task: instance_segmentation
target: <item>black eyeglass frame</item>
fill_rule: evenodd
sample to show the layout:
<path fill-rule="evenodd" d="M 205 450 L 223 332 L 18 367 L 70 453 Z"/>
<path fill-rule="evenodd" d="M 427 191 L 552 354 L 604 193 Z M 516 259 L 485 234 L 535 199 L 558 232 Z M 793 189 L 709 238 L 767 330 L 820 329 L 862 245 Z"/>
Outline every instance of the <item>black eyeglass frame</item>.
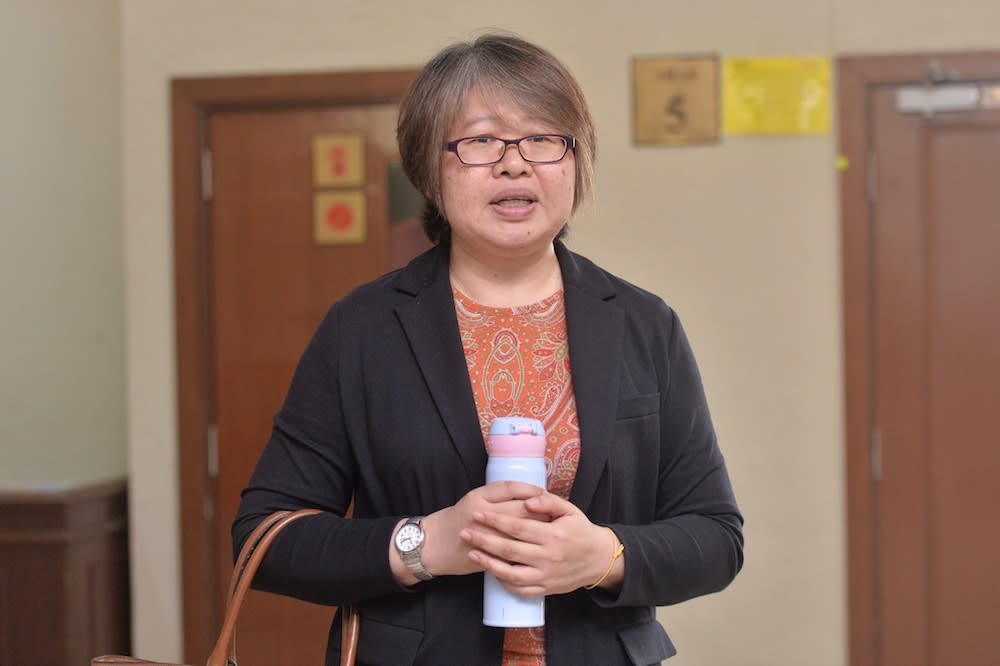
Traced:
<path fill-rule="evenodd" d="M 576 140 L 574 136 L 558 134 L 533 134 L 516 139 L 504 139 L 499 137 L 479 135 L 459 138 L 443 144 L 444 150 L 454 153 L 461 163 L 468 166 L 483 166 L 495 164 L 503 160 L 510 145 L 515 145 L 521 158 L 532 164 L 549 164 L 561 162 L 570 150 L 576 150 Z M 478 163 L 469 163 L 464 161 L 458 153 L 458 144 L 469 139 L 481 139 L 486 138 L 503 142 L 504 146 L 497 159 L 490 162 Z M 563 153 L 558 159 L 550 160 L 535 160 L 527 158 L 521 149 L 521 142 L 536 137 L 557 137 L 563 139 L 565 144 L 565 149 Z"/>

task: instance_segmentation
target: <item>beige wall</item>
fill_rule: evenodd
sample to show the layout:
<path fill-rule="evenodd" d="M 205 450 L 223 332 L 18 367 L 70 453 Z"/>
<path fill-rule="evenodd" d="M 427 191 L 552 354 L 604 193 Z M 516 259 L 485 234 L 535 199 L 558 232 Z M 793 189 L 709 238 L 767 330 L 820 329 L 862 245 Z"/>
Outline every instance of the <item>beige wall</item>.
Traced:
<path fill-rule="evenodd" d="M 176 659 L 181 653 L 172 277 L 168 80 L 176 76 L 416 66 L 445 44 L 488 27 L 509 28 L 554 50 L 578 76 L 592 104 L 599 135 L 597 202 L 577 218 L 570 244 L 619 274 L 663 295 L 681 312 L 699 356 L 722 443 L 747 520 L 747 564 L 736 583 L 727 592 L 660 611 L 682 654 L 673 664 L 839 665 L 846 662 L 844 503 L 840 288 L 834 135 L 806 138 L 725 138 L 718 146 L 674 149 L 632 146 L 630 135 L 629 61 L 634 55 L 715 52 L 725 55 L 836 54 L 867 51 L 996 48 L 1000 6 L 993 0 L 966 0 L 945 6 L 927 1 L 800 0 L 590 3 L 567 0 L 456 4 L 448 0 L 412 2 L 131 0 L 122 4 L 125 255 L 128 326 L 129 427 L 136 649 L 145 655 Z"/>
<path fill-rule="evenodd" d="M 0 109 L 0 357 L 0 487 L 59 488 L 124 476 L 126 452 L 124 285 L 121 203 L 120 62 L 119 8 L 117 0 L 78 2 L 7 0 L 0 2 L 0 81 L 4 87 Z"/>

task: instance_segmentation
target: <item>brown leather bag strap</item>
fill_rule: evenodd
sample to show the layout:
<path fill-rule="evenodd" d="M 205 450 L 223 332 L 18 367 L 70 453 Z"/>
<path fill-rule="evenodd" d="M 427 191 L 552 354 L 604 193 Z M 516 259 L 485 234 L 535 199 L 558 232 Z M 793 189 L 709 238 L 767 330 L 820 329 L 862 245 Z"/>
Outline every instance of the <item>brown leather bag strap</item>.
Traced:
<path fill-rule="evenodd" d="M 320 513 L 318 509 L 303 509 L 294 512 L 282 511 L 271 515 L 264 519 L 246 540 L 238 558 L 230 580 L 230 591 L 222 627 L 215 646 L 207 662 L 207 666 L 236 666 L 235 645 L 235 626 L 238 615 L 247 591 L 258 568 L 273 541 L 286 526 L 301 518 Z"/>
<path fill-rule="evenodd" d="M 294 512 L 288 511 L 276 512 L 263 519 L 247 538 L 236 561 L 231 577 L 223 625 L 214 648 L 207 662 L 207 666 L 236 666 L 236 650 L 235 625 L 241 606 L 255 574 L 274 539 L 287 525 L 303 517 L 320 513 L 317 509 L 303 509 Z M 341 666 L 355 666 L 360 628 L 360 618 L 357 609 L 349 604 L 341 608 L 343 632 Z M 144 660 L 140 658 L 118 655 L 104 655 L 91 660 L 91 665 L 111 664 L 157 666 L 182 666 L 177 664 Z"/>
<path fill-rule="evenodd" d="M 277 511 L 262 519 L 248 537 L 244 540 L 244 545 L 234 565 L 227 594 L 227 601 L 232 598 L 236 586 L 242 575 L 243 571 L 248 563 L 249 556 L 257 546 L 264 533 L 271 529 L 276 521 L 293 512 L 289 510 Z"/>
<path fill-rule="evenodd" d="M 341 658 L 341 666 L 355 666 L 360 628 L 360 615 L 357 609 L 352 605 L 345 605 L 341 607 L 342 619 L 342 635 Z"/>

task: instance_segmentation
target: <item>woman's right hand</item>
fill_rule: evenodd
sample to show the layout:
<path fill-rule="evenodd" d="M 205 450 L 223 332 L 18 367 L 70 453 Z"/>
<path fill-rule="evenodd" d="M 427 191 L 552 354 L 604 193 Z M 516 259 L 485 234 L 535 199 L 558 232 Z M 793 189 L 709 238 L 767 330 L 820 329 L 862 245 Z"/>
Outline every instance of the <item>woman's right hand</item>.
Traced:
<path fill-rule="evenodd" d="M 500 513 L 514 517 L 547 520 L 548 516 L 529 512 L 523 504 L 526 499 L 544 494 L 544 490 L 531 484 L 509 481 L 499 481 L 476 488 L 469 492 L 456 504 L 428 515 L 422 520 L 425 536 L 421 558 L 424 566 L 433 576 L 460 575 L 481 572 L 484 568 L 469 557 L 470 546 L 461 536 L 462 531 L 469 528 L 483 530 L 483 524 L 476 521 L 476 515 L 481 516 L 487 512 Z M 390 544 L 390 556 L 394 571 L 402 584 L 413 585 L 417 580 L 402 563 L 394 547 Z"/>

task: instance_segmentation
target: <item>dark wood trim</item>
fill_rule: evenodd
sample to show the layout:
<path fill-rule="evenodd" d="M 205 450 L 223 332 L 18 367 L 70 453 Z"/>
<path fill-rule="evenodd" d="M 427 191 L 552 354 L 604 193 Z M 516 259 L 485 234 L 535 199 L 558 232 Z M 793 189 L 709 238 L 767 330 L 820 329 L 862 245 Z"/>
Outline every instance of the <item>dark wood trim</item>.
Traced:
<path fill-rule="evenodd" d="M 204 224 L 200 187 L 200 156 L 203 143 L 204 104 L 184 86 L 174 82 L 172 92 L 173 184 L 175 260 L 175 297 L 177 339 L 178 422 L 182 584 L 182 603 L 185 655 L 209 655 L 219 610 L 216 594 L 205 592 L 217 589 L 213 567 L 215 547 L 211 522 L 206 519 L 205 506 L 213 500 L 213 486 L 207 470 L 207 430 L 211 417 L 210 348 L 206 317 L 208 283 L 205 272 Z"/>
<path fill-rule="evenodd" d="M 838 62 L 838 103 L 840 154 L 848 160 L 848 168 L 841 172 L 840 180 L 842 227 L 842 273 L 844 296 L 844 349 L 848 536 L 848 627 L 850 664 L 857 666 L 873 663 L 874 649 L 874 604 L 875 582 L 874 535 L 874 504 L 870 460 L 867 455 L 872 424 L 870 368 L 871 364 L 870 303 L 871 265 L 869 234 L 869 211 L 866 192 L 866 155 L 867 149 L 866 82 L 863 62 L 841 58 Z"/>
<path fill-rule="evenodd" d="M 385 103 L 399 101 L 418 70 L 402 69 L 395 70 L 173 79 L 171 83 L 175 280 L 177 352 L 179 465 L 184 646 L 186 660 L 193 663 L 209 654 L 222 616 L 214 594 L 205 591 L 221 589 L 213 571 L 218 548 L 229 548 L 228 544 L 216 544 L 212 524 L 205 514 L 214 497 L 213 481 L 207 473 L 207 429 L 212 420 L 212 363 L 209 272 L 210 241 L 204 224 L 211 210 L 201 201 L 201 152 L 206 143 L 207 119 L 212 112 L 223 110 Z"/>
<path fill-rule="evenodd" d="M 994 78 L 1000 67 L 1000 52 L 967 52 L 894 55 L 848 56 L 837 58 L 839 149 L 849 166 L 841 174 L 840 181 L 844 340 L 846 450 L 848 538 L 848 616 L 849 656 L 852 666 L 879 664 L 877 637 L 877 543 L 875 532 L 878 508 L 872 477 L 870 442 L 875 423 L 873 407 L 874 389 L 873 304 L 872 299 L 873 261 L 871 235 L 874 213 L 867 200 L 866 185 L 867 155 L 870 142 L 870 90 L 880 86 L 927 82 L 929 62 L 936 61 L 946 70 L 955 71 L 964 81 Z"/>
<path fill-rule="evenodd" d="M 130 652 L 130 593 L 127 528 L 127 491 L 124 479 L 59 489 L 0 489 L 0 628 L 0 664 L 83 664 L 100 654 Z"/>

